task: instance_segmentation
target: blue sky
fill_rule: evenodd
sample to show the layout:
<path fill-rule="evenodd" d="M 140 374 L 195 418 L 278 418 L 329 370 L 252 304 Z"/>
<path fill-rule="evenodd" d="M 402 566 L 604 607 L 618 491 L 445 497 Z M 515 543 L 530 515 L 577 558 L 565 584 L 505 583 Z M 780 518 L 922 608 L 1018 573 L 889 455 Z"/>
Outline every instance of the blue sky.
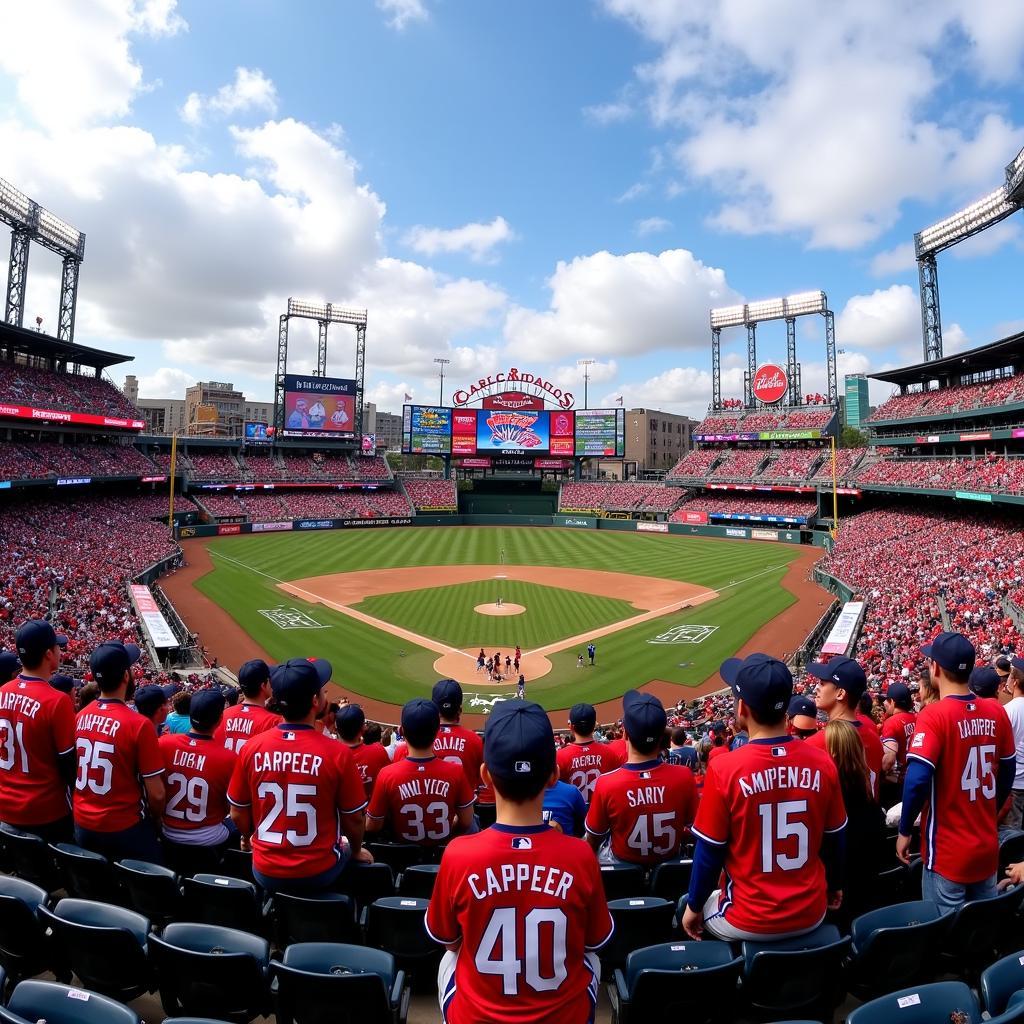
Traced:
<path fill-rule="evenodd" d="M 822 288 L 836 312 L 841 374 L 918 361 L 921 345 L 912 233 L 994 188 L 1024 140 L 1020 123 L 1024 6 L 1013 2 L 839 0 L 824 19 L 813 0 L 571 0 L 481 4 L 467 0 L 348 0 L 342 2 L 107 0 L 93 4 L 43 0 L 0 15 L 5 37 L 46 39 L 48 44 L 0 53 L 0 174 L 88 233 L 77 340 L 132 353 L 144 396 L 176 396 L 195 378 L 232 380 L 257 400 L 271 397 L 277 318 L 288 296 L 364 305 L 369 309 L 367 386 L 382 408 L 397 409 L 405 392 L 434 401 L 433 356 L 451 357 L 451 384 L 514 363 L 580 388 L 576 359 L 596 358 L 590 403 L 615 400 L 700 414 L 710 398 L 708 306 Z M 940 259 L 946 351 L 987 342 L 1020 324 L 1020 215 Z M 55 320 L 58 265 L 43 251 L 32 253 L 28 313 Z M 812 321 L 799 334 L 805 391 L 824 387 L 822 327 Z M 726 336 L 724 394 L 741 393 L 743 339 Z M 352 342 L 337 329 L 328 369 L 343 377 L 351 367 Z M 767 359 L 784 353 L 784 330 L 764 327 L 759 350 Z M 293 331 L 296 370 L 313 358 L 312 330 Z"/>

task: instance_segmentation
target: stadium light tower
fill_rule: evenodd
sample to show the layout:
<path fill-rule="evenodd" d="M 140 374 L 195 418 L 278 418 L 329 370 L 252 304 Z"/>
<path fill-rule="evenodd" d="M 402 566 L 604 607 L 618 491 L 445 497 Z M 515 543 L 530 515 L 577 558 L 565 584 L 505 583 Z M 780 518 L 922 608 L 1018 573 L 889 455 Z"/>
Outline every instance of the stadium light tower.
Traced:
<path fill-rule="evenodd" d="M 433 361 L 439 365 L 440 379 L 440 385 L 439 406 L 443 406 L 443 388 L 445 372 L 445 366 L 451 362 L 450 358 L 435 357 Z"/>
<path fill-rule="evenodd" d="M 584 371 L 584 409 L 588 409 L 588 395 L 589 373 L 589 368 L 597 362 L 592 358 L 577 359 L 577 365 L 583 367 Z"/>

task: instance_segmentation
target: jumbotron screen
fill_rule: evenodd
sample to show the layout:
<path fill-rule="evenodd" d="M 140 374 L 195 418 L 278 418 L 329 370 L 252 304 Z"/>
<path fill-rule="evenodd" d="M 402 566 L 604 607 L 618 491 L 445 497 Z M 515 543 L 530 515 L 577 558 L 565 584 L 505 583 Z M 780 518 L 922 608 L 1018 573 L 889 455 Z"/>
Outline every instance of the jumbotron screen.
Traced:
<path fill-rule="evenodd" d="M 450 455 L 458 457 L 495 454 L 503 452 L 558 456 L 619 457 L 624 455 L 624 410 L 541 410 L 457 409 L 422 406 L 405 406 L 403 412 L 403 452 L 410 454 Z"/>
<path fill-rule="evenodd" d="M 289 374 L 284 375 L 284 391 L 285 411 L 283 432 L 285 436 L 299 436 L 355 438 L 355 404 L 356 382 L 352 380 Z"/>

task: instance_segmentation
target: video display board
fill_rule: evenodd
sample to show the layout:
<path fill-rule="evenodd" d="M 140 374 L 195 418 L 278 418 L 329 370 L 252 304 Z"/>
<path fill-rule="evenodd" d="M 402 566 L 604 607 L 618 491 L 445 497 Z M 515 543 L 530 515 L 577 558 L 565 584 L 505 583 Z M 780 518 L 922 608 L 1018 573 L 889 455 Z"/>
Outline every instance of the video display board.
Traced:
<path fill-rule="evenodd" d="M 620 457 L 624 456 L 625 439 L 624 409 L 612 410 L 577 410 L 576 415 L 575 446 L 574 455 L 579 456 L 591 456 Z"/>
<path fill-rule="evenodd" d="M 448 408 L 415 406 L 405 406 L 403 412 L 403 451 L 413 454 L 449 455 L 452 449 L 452 410 Z"/>
<path fill-rule="evenodd" d="M 258 421 L 245 421 L 244 426 L 244 438 L 247 443 L 251 444 L 270 443 L 272 439 L 273 428 L 268 426 L 266 423 Z"/>
<path fill-rule="evenodd" d="M 355 380 L 289 374 L 284 375 L 284 399 L 285 403 L 284 432 L 285 436 L 302 436 L 350 438 L 355 437 L 355 404 L 356 384 Z"/>

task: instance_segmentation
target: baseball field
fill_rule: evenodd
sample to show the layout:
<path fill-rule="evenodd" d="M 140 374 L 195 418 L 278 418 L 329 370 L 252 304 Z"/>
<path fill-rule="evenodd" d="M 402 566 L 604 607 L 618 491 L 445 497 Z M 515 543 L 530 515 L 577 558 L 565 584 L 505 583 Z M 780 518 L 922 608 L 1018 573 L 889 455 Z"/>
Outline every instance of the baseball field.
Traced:
<path fill-rule="evenodd" d="M 808 567 L 819 552 L 783 544 L 734 542 L 695 537 L 508 527 L 380 529 L 253 535 L 184 543 L 189 566 L 164 581 L 165 590 L 210 653 L 231 669 L 250 656 L 273 660 L 318 655 L 332 661 L 335 681 L 344 693 L 383 706 L 375 712 L 384 718 L 410 697 L 425 694 L 436 677 L 451 676 L 463 682 L 467 712 L 482 714 L 514 692 L 517 674 L 503 667 L 519 645 L 528 697 L 555 711 L 579 701 L 614 702 L 627 688 L 643 686 L 672 701 L 720 686 L 716 673 L 721 660 L 749 648 L 784 654 L 796 648 L 824 610 L 825 594 L 807 581 Z M 500 651 L 503 679 L 491 679 L 476 663 L 481 648 L 489 657 Z M 586 651 L 591 642 L 597 650 L 592 666 Z"/>

